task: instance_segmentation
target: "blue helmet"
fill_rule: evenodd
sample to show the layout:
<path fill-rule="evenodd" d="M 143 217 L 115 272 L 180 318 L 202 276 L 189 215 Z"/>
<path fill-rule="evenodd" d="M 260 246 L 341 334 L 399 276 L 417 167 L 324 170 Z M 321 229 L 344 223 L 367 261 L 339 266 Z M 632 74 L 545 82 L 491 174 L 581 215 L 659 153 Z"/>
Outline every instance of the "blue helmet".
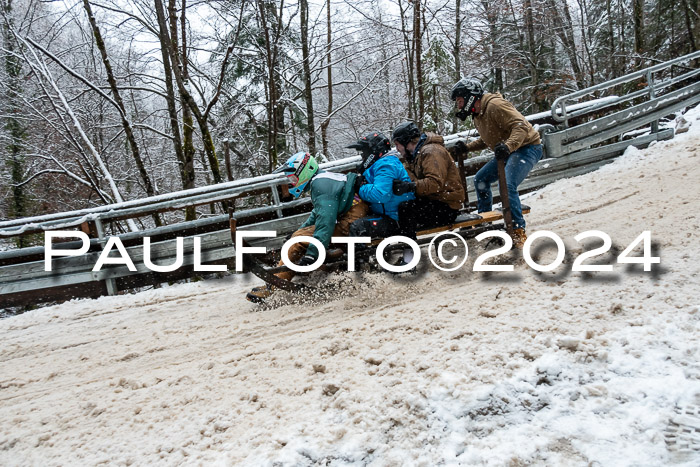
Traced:
<path fill-rule="evenodd" d="M 284 173 L 287 177 L 291 187 L 289 191 L 295 198 L 299 198 L 319 169 L 319 165 L 313 156 L 305 152 L 299 152 L 290 157 L 283 165 L 276 169 L 273 173 Z"/>

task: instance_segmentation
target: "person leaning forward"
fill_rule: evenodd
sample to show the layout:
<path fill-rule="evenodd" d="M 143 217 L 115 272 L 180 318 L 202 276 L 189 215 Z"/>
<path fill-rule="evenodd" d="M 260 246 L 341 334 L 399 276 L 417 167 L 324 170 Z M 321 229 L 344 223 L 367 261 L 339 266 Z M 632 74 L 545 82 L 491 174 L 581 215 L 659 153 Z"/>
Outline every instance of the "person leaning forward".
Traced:
<path fill-rule="evenodd" d="M 421 134 L 414 122 L 405 122 L 395 127 L 392 137 L 397 149 L 405 158 L 404 164 L 412 180 L 408 182 L 400 180 L 393 181 L 393 193 L 398 194 L 414 192 L 418 198 L 402 203 L 399 207 L 399 223 L 402 234 L 410 238 L 416 238 L 416 230 L 452 224 L 458 215 L 465 198 L 462 179 L 452 157 L 445 147 L 443 137 L 433 133 Z"/>
<path fill-rule="evenodd" d="M 525 229 L 526 225 L 517 188 L 542 156 L 542 147 L 539 134 L 516 108 L 498 93 L 485 93 L 479 81 L 473 78 L 463 78 L 452 87 L 451 97 L 455 102 L 457 110 L 455 115 L 463 121 L 470 115 L 479 134 L 479 138 L 463 146 L 463 150 L 469 152 L 488 148 L 494 151 L 495 159 L 491 160 L 478 171 L 474 180 L 478 203 L 477 208 L 479 212 L 491 211 L 493 202 L 491 184 L 498 180 L 498 172 L 497 159 L 506 160 L 505 173 L 514 230 L 511 236 L 516 247 L 522 248 L 526 239 Z"/>
<path fill-rule="evenodd" d="M 285 173 L 291 187 L 289 191 L 294 198 L 299 198 L 304 191 L 310 191 L 313 208 L 309 217 L 291 236 L 311 236 L 319 241 L 327 249 L 333 236 L 342 237 L 348 236 L 350 225 L 355 221 L 367 215 L 370 207 L 356 195 L 358 173 L 342 174 L 321 171 L 315 158 L 308 153 L 300 152 L 289 158 L 286 162 L 273 173 Z M 305 242 L 296 242 L 289 248 L 288 257 L 294 264 L 305 265 L 313 264 L 317 260 L 319 253 L 315 245 Z M 273 294 L 274 288 L 268 284 L 260 287 L 256 287 L 245 296 L 248 300 L 257 303 L 263 302 Z M 292 280 L 295 274 L 292 270 L 276 273 L 275 275 L 285 280 Z M 284 264 L 280 261 L 279 266 Z"/>

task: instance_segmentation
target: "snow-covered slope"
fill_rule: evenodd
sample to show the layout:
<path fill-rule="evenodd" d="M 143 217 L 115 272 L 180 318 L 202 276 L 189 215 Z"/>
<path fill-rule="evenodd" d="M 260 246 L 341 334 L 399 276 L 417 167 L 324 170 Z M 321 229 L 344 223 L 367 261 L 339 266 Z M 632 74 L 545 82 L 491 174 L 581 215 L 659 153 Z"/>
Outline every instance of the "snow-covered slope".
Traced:
<path fill-rule="evenodd" d="M 0 320 L 0 465 L 171 465 L 175 464 L 282 465 L 403 465 L 472 464 L 621 465 L 700 464 L 700 255 L 700 112 L 687 113 L 691 131 L 642 151 L 633 149 L 597 172 L 552 184 L 529 197 L 529 231 L 551 230 L 564 239 L 570 253 L 563 266 L 550 273 L 537 273 L 517 259 L 514 273 L 472 273 L 474 251 L 464 269 L 450 274 L 432 270 L 411 279 L 376 274 L 352 277 L 352 286 L 320 303 L 296 303 L 283 296 L 277 308 L 261 310 L 244 300 L 244 292 L 258 281 L 240 276 L 172 287 L 132 295 L 71 302 Z M 618 253 L 644 230 L 650 230 L 662 263 L 651 272 L 616 264 L 613 273 L 571 273 L 571 263 L 583 249 L 572 237 L 587 230 L 602 230 L 611 236 Z M 348 284 L 348 275 L 331 279 Z M 553 254 L 544 250 L 542 263 Z"/>

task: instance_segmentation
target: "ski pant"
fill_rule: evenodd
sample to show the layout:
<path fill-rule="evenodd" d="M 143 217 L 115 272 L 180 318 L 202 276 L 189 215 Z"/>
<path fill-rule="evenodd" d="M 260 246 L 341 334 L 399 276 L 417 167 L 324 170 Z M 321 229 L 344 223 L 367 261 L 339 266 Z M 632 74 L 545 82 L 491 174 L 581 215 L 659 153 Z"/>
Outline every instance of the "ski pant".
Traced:
<path fill-rule="evenodd" d="M 525 228 L 526 223 L 522 213 L 522 208 L 517 188 L 522 182 L 534 166 L 542 157 L 542 145 L 526 145 L 511 153 L 506 163 L 505 171 L 508 194 L 514 229 Z M 477 206 L 478 212 L 492 211 L 492 197 L 491 184 L 498 181 L 498 166 L 497 161 L 494 157 L 476 173 L 474 181 L 478 201 Z"/>
<path fill-rule="evenodd" d="M 341 237 L 348 236 L 351 225 L 357 220 L 365 216 L 369 213 L 369 205 L 364 202 L 360 202 L 355 204 L 345 213 L 338 218 L 334 229 L 333 236 L 339 236 Z M 293 263 L 297 263 L 305 254 L 310 242 L 299 242 L 292 245 L 288 251 L 288 257 Z M 312 225 L 299 229 L 292 234 L 292 237 L 299 236 L 313 236 L 316 227 Z M 285 280 L 291 280 L 295 275 L 294 271 L 289 270 L 276 273 L 275 275 Z M 278 266 L 284 266 L 281 260 Z"/>
<path fill-rule="evenodd" d="M 459 214 L 459 210 L 452 209 L 450 206 L 442 202 L 425 198 L 416 198 L 416 199 L 404 202 L 399 205 L 399 220 L 400 234 L 416 240 L 416 233 L 418 230 L 447 225 L 452 224 Z"/>

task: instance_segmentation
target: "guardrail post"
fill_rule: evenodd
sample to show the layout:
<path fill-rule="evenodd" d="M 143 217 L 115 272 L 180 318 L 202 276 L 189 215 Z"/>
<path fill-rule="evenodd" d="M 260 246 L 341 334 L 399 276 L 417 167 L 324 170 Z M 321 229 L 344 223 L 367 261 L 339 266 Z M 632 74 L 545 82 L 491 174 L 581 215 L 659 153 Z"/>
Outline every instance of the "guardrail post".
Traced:
<path fill-rule="evenodd" d="M 562 132 L 551 132 L 542 134 L 544 146 L 547 152 L 547 156 L 552 158 L 557 157 L 564 155 L 562 151 Z"/>
<path fill-rule="evenodd" d="M 562 100 L 560 104 L 561 111 L 563 120 L 563 128 L 569 128 L 567 111 L 565 101 Z"/>
<path fill-rule="evenodd" d="M 95 220 L 95 224 L 97 231 L 99 242 L 103 250 L 106 244 L 106 239 L 104 227 L 101 220 L 98 216 Z M 118 290 L 117 288 L 115 279 L 111 278 L 105 279 L 107 291 L 109 296 L 117 295 Z"/>
<path fill-rule="evenodd" d="M 271 188 L 272 195 L 274 203 L 274 206 L 277 207 L 276 212 L 278 217 L 281 218 L 283 217 L 283 213 L 281 207 L 281 202 L 278 191 L 277 190 L 277 186 L 273 185 Z"/>
<path fill-rule="evenodd" d="M 647 81 L 649 90 L 649 96 L 650 100 L 656 98 L 656 94 L 651 69 L 646 74 Z M 659 120 L 656 120 L 651 123 L 651 133 L 659 133 Z"/>

